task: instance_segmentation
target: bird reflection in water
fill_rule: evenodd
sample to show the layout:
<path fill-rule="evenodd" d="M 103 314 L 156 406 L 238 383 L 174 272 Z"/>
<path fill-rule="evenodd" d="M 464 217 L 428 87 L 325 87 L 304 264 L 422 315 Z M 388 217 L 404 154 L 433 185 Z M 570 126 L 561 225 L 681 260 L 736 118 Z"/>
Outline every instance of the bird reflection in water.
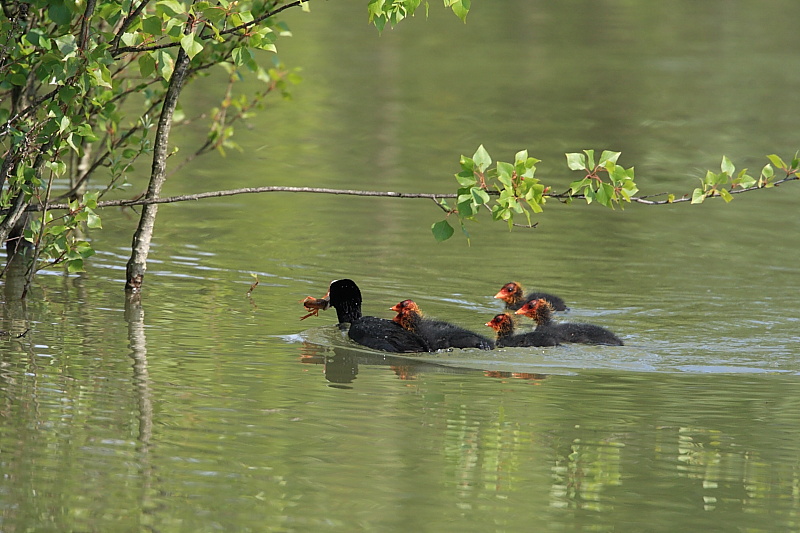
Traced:
<path fill-rule="evenodd" d="M 538 383 L 546 379 L 549 375 L 537 373 L 493 371 L 439 364 L 419 360 L 411 357 L 369 352 L 341 347 L 329 347 L 304 341 L 300 351 L 300 362 L 304 364 L 322 365 L 325 377 L 332 387 L 345 388 L 352 388 L 351 384 L 357 377 L 360 365 L 381 366 L 388 366 L 400 380 L 409 381 L 414 380 L 424 373 L 453 374 L 481 374 L 487 377 L 497 379 L 519 379 Z"/>

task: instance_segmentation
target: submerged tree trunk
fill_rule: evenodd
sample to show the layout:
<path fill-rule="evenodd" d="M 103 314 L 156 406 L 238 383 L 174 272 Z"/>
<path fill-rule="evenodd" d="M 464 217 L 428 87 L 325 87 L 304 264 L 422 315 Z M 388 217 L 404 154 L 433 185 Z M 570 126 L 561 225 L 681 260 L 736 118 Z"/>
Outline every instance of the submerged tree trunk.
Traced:
<path fill-rule="evenodd" d="M 149 185 L 145 198 L 152 200 L 158 198 L 163 184 L 166 180 L 166 162 L 168 155 L 168 141 L 174 113 L 181 90 L 187 74 L 190 60 L 183 48 L 179 48 L 175 66 L 164 101 L 155 137 L 153 160 Z M 133 237 L 131 256 L 127 264 L 126 275 L 126 291 L 135 293 L 140 291 L 146 269 L 146 262 L 150 246 L 158 208 L 158 204 L 147 204 L 143 208 L 138 227 Z"/>

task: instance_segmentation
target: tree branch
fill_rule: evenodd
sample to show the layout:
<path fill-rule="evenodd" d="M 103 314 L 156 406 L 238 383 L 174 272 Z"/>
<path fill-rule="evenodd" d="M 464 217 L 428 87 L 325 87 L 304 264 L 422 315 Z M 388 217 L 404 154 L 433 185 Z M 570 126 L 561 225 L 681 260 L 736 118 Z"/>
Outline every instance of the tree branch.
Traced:
<path fill-rule="evenodd" d="M 365 197 L 380 197 L 414 199 L 430 199 L 438 203 L 438 199 L 449 199 L 458 198 L 457 194 L 447 193 L 443 194 L 429 193 L 410 193 L 387 191 L 378 191 L 306 187 L 272 186 L 256 187 L 214 191 L 193 194 L 154 198 L 139 197 L 132 199 L 102 201 L 97 203 L 97 208 L 110 207 L 128 207 L 145 205 L 173 203 L 231 196 L 243 194 L 271 193 L 276 192 L 342 195 Z M 691 201 L 690 196 L 675 199 L 671 202 L 667 200 L 647 200 L 648 196 L 641 197 L 632 197 L 630 201 L 647 205 L 661 205 Z M 736 194 L 767 189 L 755 186 L 749 188 L 733 190 L 730 194 Z M 49 209 L 69 209 L 69 205 L 64 203 L 54 203 L 45 207 Z M 774 187 L 786 182 L 800 180 L 797 176 L 791 176 L 774 182 Z M 568 195 L 564 193 L 547 195 L 551 198 L 565 199 Z M 42 210 L 45 206 L 31 205 L 27 210 L 38 211 Z M 495 191 L 485 191 L 491 195 L 500 195 Z M 573 199 L 582 199 L 584 195 L 572 196 Z"/>
<path fill-rule="evenodd" d="M 85 10 L 81 20 L 81 27 L 79 37 L 78 48 L 85 52 L 89 34 L 89 23 L 95 9 L 96 0 L 87 0 Z"/>
<path fill-rule="evenodd" d="M 117 32 L 111 44 L 110 48 L 114 51 L 118 47 L 121 39 L 125 31 L 135 19 L 138 15 L 139 16 L 150 0 L 142 0 L 138 6 L 134 10 L 132 5 L 128 16 L 124 19 Z"/>
<path fill-rule="evenodd" d="M 280 13 L 285 10 L 290 8 L 299 6 L 311 0 L 295 0 L 295 1 L 285 4 L 266 13 L 258 17 L 253 20 L 232 28 L 219 32 L 219 35 L 228 35 L 235 32 L 246 29 Z M 169 42 L 145 46 L 130 46 L 119 48 L 114 48 L 112 54 L 115 55 L 126 53 L 135 53 L 176 47 L 180 46 L 180 42 Z M 214 38 L 213 36 L 202 36 L 199 38 L 204 39 Z"/>
<path fill-rule="evenodd" d="M 654 195 L 647 195 L 639 197 L 631 197 L 631 202 L 647 205 L 662 205 L 686 202 L 690 202 L 692 199 L 690 194 L 686 194 L 679 198 L 660 200 L 651 200 L 647 199 L 657 196 L 662 196 L 670 193 L 662 193 Z M 733 189 L 727 190 L 731 195 L 766 189 L 768 187 L 760 187 L 756 185 L 748 188 Z M 548 196 L 558 199 L 565 199 L 569 198 L 576 199 L 582 199 L 586 197 L 583 195 L 570 196 L 566 191 L 565 193 L 553 194 Z M 772 183 L 773 186 L 777 186 L 786 182 L 800 180 L 800 178 L 793 174 Z M 708 197 L 713 198 L 718 196 L 717 194 Z"/>

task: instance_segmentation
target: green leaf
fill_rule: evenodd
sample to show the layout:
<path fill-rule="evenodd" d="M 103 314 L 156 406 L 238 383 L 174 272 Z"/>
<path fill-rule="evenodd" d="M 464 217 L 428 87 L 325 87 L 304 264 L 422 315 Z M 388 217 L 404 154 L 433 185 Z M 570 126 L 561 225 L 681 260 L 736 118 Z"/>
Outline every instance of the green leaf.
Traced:
<path fill-rule="evenodd" d="M 635 195 L 638 191 L 638 187 L 636 185 L 633 181 L 629 181 L 621 188 L 621 192 L 625 197 L 627 201 L 631 202 L 631 197 Z"/>
<path fill-rule="evenodd" d="M 602 205 L 609 207 L 613 207 L 613 202 L 615 195 L 614 187 L 607 183 L 602 183 L 600 187 L 598 187 L 595 197 L 598 202 Z"/>
<path fill-rule="evenodd" d="M 508 220 L 509 217 L 513 216 L 509 210 L 509 209 L 504 207 L 500 205 L 494 205 L 492 208 L 492 218 L 494 221 L 503 220 Z"/>
<path fill-rule="evenodd" d="M 749 188 L 755 186 L 758 181 L 749 175 L 743 175 L 738 181 L 739 185 L 744 188 Z"/>
<path fill-rule="evenodd" d="M 620 152 L 603 151 L 600 157 L 599 166 L 605 167 L 608 162 L 616 164 L 617 161 L 621 154 Z"/>
<path fill-rule="evenodd" d="M 729 175 L 727 176 L 732 176 L 735 172 L 735 168 L 733 164 L 727 156 L 723 156 L 721 165 L 721 169 L 722 173 Z"/>
<path fill-rule="evenodd" d="M 451 4 L 452 12 L 457 16 L 466 24 L 466 18 L 470 8 L 470 0 L 457 0 Z"/>
<path fill-rule="evenodd" d="M 706 196 L 705 192 L 700 188 L 696 188 L 693 192 L 692 197 L 691 204 L 698 204 L 703 203 L 704 199 L 705 201 Z"/>
<path fill-rule="evenodd" d="M 61 2 L 52 2 L 48 10 L 48 16 L 53 22 L 60 26 L 65 26 L 71 24 L 72 14 L 69 8 Z"/>
<path fill-rule="evenodd" d="M 477 166 L 479 172 L 483 172 L 490 166 L 492 162 L 491 158 L 488 153 L 485 149 L 483 145 L 480 145 L 476 151 L 472 158 Z"/>
<path fill-rule="evenodd" d="M 142 42 L 142 34 L 138 32 L 134 33 L 128 32 L 124 32 L 121 38 L 121 42 L 127 46 L 136 46 Z"/>
<path fill-rule="evenodd" d="M 76 40 L 74 36 L 69 34 L 52 39 L 59 51 L 63 56 L 62 60 L 64 60 L 76 56 L 78 48 Z"/>
<path fill-rule="evenodd" d="M 487 192 L 483 189 L 479 187 L 472 187 L 471 190 L 472 197 L 475 203 L 480 205 L 484 205 L 490 203 L 490 198 Z"/>
<path fill-rule="evenodd" d="M 187 9 L 182 3 L 175 0 L 163 0 L 156 3 L 156 8 L 158 12 L 164 13 L 170 17 L 176 17 L 180 15 L 184 15 L 187 13 Z"/>
<path fill-rule="evenodd" d="M 472 218 L 477 212 L 477 207 L 471 195 L 466 195 L 466 200 L 462 200 L 460 196 L 457 204 L 457 210 L 461 218 Z"/>
<path fill-rule="evenodd" d="M 71 104 L 76 96 L 78 91 L 73 87 L 66 86 L 62 86 L 58 91 L 59 98 L 63 104 Z"/>
<path fill-rule="evenodd" d="M 163 50 L 159 50 L 155 52 L 156 64 L 159 72 L 164 80 L 170 80 L 174 68 L 174 58 L 170 54 Z"/>
<path fill-rule="evenodd" d="M 99 86 L 109 88 L 113 88 L 111 81 L 111 76 L 110 72 L 106 66 L 101 64 L 96 64 L 94 68 L 91 69 L 91 73 Z"/>
<path fill-rule="evenodd" d="M 498 162 L 496 166 L 497 172 L 497 178 L 501 183 L 507 187 L 512 187 L 512 176 L 514 172 L 514 166 L 509 163 L 503 162 Z"/>
<path fill-rule="evenodd" d="M 459 161 L 461 167 L 463 171 L 468 171 L 474 174 L 475 164 L 474 160 L 466 156 L 462 155 Z"/>
<path fill-rule="evenodd" d="M 101 229 L 102 227 L 101 220 L 99 216 L 92 210 L 88 208 L 84 209 L 88 215 L 86 223 L 87 227 L 93 229 Z"/>
<path fill-rule="evenodd" d="M 720 195 L 726 203 L 727 203 L 733 200 L 733 197 L 727 189 L 721 188 L 719 191 Z"/>
<path fill-rule="evenodd" d="M 571 194 L 579 194 L 590 182 L 590 178 L 583 178 L 585 179 L 575 181 L 570 184 L 570 188 Z"/>
<path fill-rule="evenodd" d="M 86 123 L 83 123 L 78 126 L 75 131 L 75 134 L 80 136 L 84 138 L 88 142 L 94 142 L 98 140 L 98 137 L 94 134 L 90 125 Z"/>
<path fill-rule="evenodd" d="M 162 36 L 162 21 L 160 17 L 150 16 L 142 19 L 142 31 L 147 34 L 153 36 Z M 217 9 L 216 11 L 222 12 L 222 10 Z"/>
<path fill-rule="evenodd" d="M 58 120 L 59 126 L 58 133 L 60 134 L 67 130 L 71 125 L 71 122 L 68 116 L 64 115 L 64 117 L 63 115 L 59 121 Z"/>
<path fill-rule="evenodd" d="M 83 205 L 90 209 L 93 209 L 97 207 L 97 203 L 99 195 L 99 191 L 90 191 L 92 192 L 87 192 L 83 194 L 82 201 Z"/>
<path fill-rule="evenodd" d="M 57 178 L 63 176 L 66 171 L 66 163 L 62 161 L 58 160 L 56 161 L 49 161 L 44 164 L 46 168 L 50 169 L 54 173 Z"/>
<path fill-rule="evenodd" d="M 434 223 L 431 227 L 432 232 L 437 242 L 441 242 L 446 240 L 450 238 L 454 234 L 454 230 L 447 220 L 441 220 L 441 221 Z"/>
<path fill-rule="evenodd" d="M 463 171 L 455 175 L 456 179 L 461 187 L 469 188 L 475 185 L 477 181 L 472 170 L 467 171 Z"/>
<path fill-rule="evenodd" d="M 25 35 L 25 39 L 31 44 L 45 49 L 46 50 L 50 50 L 51 46 L 50 39 L 39 29 L 33 28 Z"/>
<path fill-rule="evenodd" d="M 766 178 L 772 178 L 774 175 L 774 171 L 771 165 L 770 164 L 766 164 L 762 170 L 760 174 Z"/>
<path fill-rule="evenodd" d="M 787 169 L 787 166 L 785 162 L 778 156 L 774 154 L 766 156 L 772 163 L 775 167 L 782 169 Z"/>
<path fill-rule="evenodd" d="M 583 151 L 587 156 L 588 169 L 592 169 L 595 167 L 594 150 L 585 150 Z"/>
<path fill-rule="evenodd" d="M 190 33 L 185 35 L 181 40 L 181 46 L 189 57 L 191 59 L 195 57 L 199 53 L 203 50 L 203 45 L 195 39 L 194 33 Z"/>
<path fill-rule="evenodd" d="M 155 72 L 156 68 L 156 62 L 150 54 L 143 54 L 138 58 L 138 63 L 140 74 L 143 78 L 148 78 Z"/>
<path fill-rule="evenodd" d="M 238 66 L 243 66 L 254 59 L 251 51 L 246 47 L 237 47 L 232 50 L 232 58 L 234 63 Z"/>
<path fill-rule="evenodd" d="M 568 167 L 572 170 L 583 170 L 587 168 L 586 163 L 586 156 L 581 153 L 566 153 Z"/>
<path fill-rule="evenodd" d="M 78 255 L 84 259 L 95 255 L 95 251 L 89 243 L 85 241 L 78 241 L 75 246 L 75 251 Z"/>
<path fill-rule="evenodd" d="M 84 271 L 84 262 L 82 258 L 75 258 L 77 259 L 68 260 L 66 263 L 67 269 L 69 273 L 75 273 Z"/>

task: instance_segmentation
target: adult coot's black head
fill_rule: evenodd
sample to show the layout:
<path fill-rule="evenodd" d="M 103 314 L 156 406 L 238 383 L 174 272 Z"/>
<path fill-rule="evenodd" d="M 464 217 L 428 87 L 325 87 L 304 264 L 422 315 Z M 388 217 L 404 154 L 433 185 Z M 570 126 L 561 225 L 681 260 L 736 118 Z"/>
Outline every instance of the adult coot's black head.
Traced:
<path fill-rule="evenodd" d="M 358 319 L 362 316 L 361 308 L 362 298 L 360 290 L 356 283 L 350 279 L 342 279 L 331 282 L 326 299 L 330 300 L 330 305 L 336 309 L 338 317 L 339 323 L 349 322 L 351 323 Z"/>

